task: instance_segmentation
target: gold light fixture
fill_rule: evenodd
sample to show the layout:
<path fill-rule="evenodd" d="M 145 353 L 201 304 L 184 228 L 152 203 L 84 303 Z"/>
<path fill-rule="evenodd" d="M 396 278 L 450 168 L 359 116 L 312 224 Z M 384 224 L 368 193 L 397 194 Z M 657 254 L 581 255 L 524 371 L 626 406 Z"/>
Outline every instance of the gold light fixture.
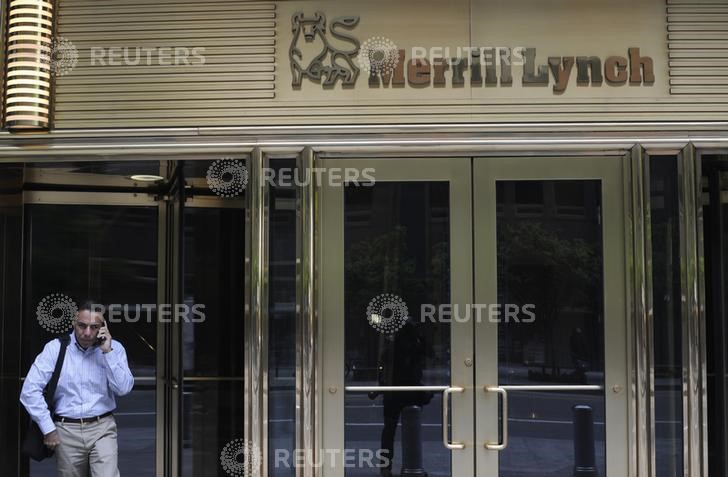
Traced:
<path fill-rule="evenodd" d="M 9 5 L 6 44 L 6 59 L 4 113 L 4 126 L 9 129 L 19 131 L 43 130 L 50 127 L 51 64 L 53 43 L 53 1 L 37 0 L 11 0 Z"/>

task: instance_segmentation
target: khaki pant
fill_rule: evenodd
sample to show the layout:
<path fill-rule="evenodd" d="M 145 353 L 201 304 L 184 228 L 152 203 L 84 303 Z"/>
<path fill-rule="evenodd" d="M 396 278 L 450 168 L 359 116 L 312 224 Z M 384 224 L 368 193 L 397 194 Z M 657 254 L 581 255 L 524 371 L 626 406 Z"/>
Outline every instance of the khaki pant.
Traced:
<path fill-rule="evenodd" d="M 118 465 L 117 426 L 113 416 L 108 416 L 96 422 L 84 423 L 63 423 L 59 421 L 55 423 L 61 442 L 55 451 L 58 473 L 58 477 L 89 477 L 89 471 L 92 477 L 119 477 Z"/>

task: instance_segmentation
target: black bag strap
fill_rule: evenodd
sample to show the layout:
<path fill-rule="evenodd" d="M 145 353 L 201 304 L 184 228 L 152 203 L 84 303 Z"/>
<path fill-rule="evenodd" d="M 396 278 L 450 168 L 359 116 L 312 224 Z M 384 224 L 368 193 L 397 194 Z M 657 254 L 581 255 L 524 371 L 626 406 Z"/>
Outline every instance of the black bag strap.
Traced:
<path fill-rule="evenodd" d="M 52 376 L 45 389 L 45 398 L 49 409 L 52 415 L 53 413 L 53 400 L 59 379 L 65 356 L 67 347 L 70 342 L 70 336 L 65 335 L 58 338 L 60 342 L 60 349 Z"/>

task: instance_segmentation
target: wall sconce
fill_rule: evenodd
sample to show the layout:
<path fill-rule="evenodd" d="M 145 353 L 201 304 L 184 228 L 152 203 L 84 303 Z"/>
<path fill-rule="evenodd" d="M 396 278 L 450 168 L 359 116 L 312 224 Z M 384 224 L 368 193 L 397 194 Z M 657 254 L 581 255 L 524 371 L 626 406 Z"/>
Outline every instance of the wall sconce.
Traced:
<path fill-rule="evenodd" d="M 5 128 L 16 131 L 31 131 L 48 129 L 50 125 L 51 75 L 51 62 L 53 55 L 53 39 L 54 29 L 52 0 L 10 0 L 7 16 L 5 87 L 3 124 Z"/>

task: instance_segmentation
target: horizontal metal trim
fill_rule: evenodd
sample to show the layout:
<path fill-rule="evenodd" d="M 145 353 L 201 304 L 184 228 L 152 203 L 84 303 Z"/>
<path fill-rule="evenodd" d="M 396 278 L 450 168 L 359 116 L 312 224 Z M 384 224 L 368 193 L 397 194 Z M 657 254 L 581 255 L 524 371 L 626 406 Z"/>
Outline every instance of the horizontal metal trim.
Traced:
<path fill-rule="evenodd" d="M 146 66 L 96 66 L 78 67 L 73 70 L 72 74 L 81 76 L 104 75 L 145 74 L 161 74 L 172 75 L 180 73 L 196 73 L 200 74 L 209 73 L 252 72 L 259 72 L 272 71 L 274 68 L 272 58 L 267 58 L 255 63 L 243 63 L 228 65 L 170 65 Z"/>
<path fill-rule="evenodd" d="M 724 22 L 728 21 L 728 13 L 716 13 L 712 14 L 708 13 L 689 13 L 685 13 L 675 14 L 668 14 L 667 17 L 669 23 L 683 21 L 717 22 Z"/>
<path fill-rule="evenodd" d="M 142 22 L 134 23 L 123 22 L 103 23 L 97 23 L 92 20 L 86 23 L 59 25 L 60 30 L 64 36 L 71 38 L 77 35 L 94 33 L 100 35 L 129 33 L 150 32 L 161 35 L 168 30 L 178 34 L 181 29 L 189 35 L 188 43 L 193 43 L 198 32 L 208 31 L 215 27 L 222 31 L 227 30 L 231 33 L 237 33 L 250 29 L 258 29 L 265 36 L 274 36 L 275 22 L 264 18 L 233 19 L 229 18 L 211 19 L 206 16 L 202 18 L 172 21 L 168 19 L 158 22 L 146 23 Z M 274 18 L 274 14 L 270 13 L 267 17 Z"/>
<path fill-rule="evenodd" d="M 728 75 L 724 76 L 709 76 L 705 77 L 683 78 L 670 78 L 670 85 L 728 85 Z"/>
<path fill-rule="evenodd" d="M 226 48 L 226 52 L 220 47 L 200 49 L 196 52 L 205 58 L 205 65 L 226 62 L 225 64 L 244 63 L 249 63 L 249 61 L 238 61 L 242 58 L 252 58 L 256 59 L 276 56 L 274 46 L 242 46 L 234 49 L 238 50 L 233 52 L 233 48 Z M 139 58 L 147 59 L 155 61 L 159 61 L 159 56 L 158 51 L 141 52 L 137 53 L 134 46 L 132 49 L 121 47 L 120 54 L 114 53 L 117 63 L 122 58 L 126 61 L 135 61 Z M 106 56 L 102 59 L 99 55 L 94 57 L 92 62 L 92 55 L 90 49 L 78 50 L 78 64 L 85 66 L 95 66 L 99 68 L 106 66 L 102 61 L 108 61 Z M 192 49 L 187 48 L 188 52 L 192 53 Z M 170 49 L 175 47 L 169 46 Z"/>
<path fill-rule="evenodd" d="M 264 138 L 245 141 L 236 140 L 222 141 L 218 138 L 211 138 L 207 141 L 185 141 L 173 138 L 166 140 L 151 137 L 149 142 L 136 141 L 56 143 L 42 148 L 38 143 L 26 148 L 19 144 L 0 145 L 1 161 L 11 162 L 21 157 L 35 157 L 44 158 L 87 154 L 92 155 L 115 153 L 130 155 L 146 153 L 157 154 L 202 153 L 224 153 L 237 150 L 241 152 L 256 147 L 288 148 L 294 150 L 309 146 L 314 149 L 369 150 L 388 148 L 396 153 L 396 147 L 408 150 L 464 150 L 476 152 L 482 148 L 490 150 L 593 149 L 603 149 L 628 148 L 635 144 L 664 148 L 680 147 L 692 142 L 697 145 L 703 141 L 713 144 L 728 144 L 728 134 L 712 136 L 684 136 L 660 137 L 628 136 L 555 138 L 551 137 L 495 137 L 491 138 L 473 137 L 421 137 L 399 138 L 394 137 L 370 138 L 350 138 L 332 139 L 328 137 L 318 138 L 314 137 L 287 139 Z"/>
<path fill-rule="evenodd" d="M 669 67 L 687 67 L 694 68 L 717 67 L 728 67 L 728 58 L 702 58 L 698 59 L 674 59 L 669 61 Z M 728 33 L 725 38 L 728 40 Z M 728 74 L 728 70 L 726 70 L 726 74 Z"/>
<path fill-rule="evenodd" d="M 667 10 L 668 14 L 680 15 L 681 14 L 695 14 L 728 13 L 728 5 L 722 4 L 703 5 L 694 3 L 689 5 L 668 5 Z"/>
<path fill-rule="evenodd" d="M 87 76 L 81 78 L 76 77 L 71 81 L 60 79 L 56 81 L 57 89 L 65 92 L 78 85 L 95 85 L 100 88 L 125 86 L 138 84 L 142 87 L 146 87 L 145 83 L 157 84 L 161 82 L 165 83 L 194 84 L 196 89 L 207 87 L 206 82 L 212 83 L 225 81 L 229 83 L 261 81 L 273 81 L 275 76 L 267 72 L 233 73 L 202 73 L 201 71 L 195 73 L 175 74 L 111 75 Z M 272 67 L 264 68 L 273 71 Z"/>
<path fill-rule="evenodd" d="M 128 6 L 145 7 L 150 4 L 145 0 L 116 0 L 104 2 L 103 0 L 64 0 L 62 4 L 69 7 L 76 6 L 102 6 L 105 4 L 110 6 L 115 5 Z M 274 3 L 269 1 L 249 2 L 238 0 L 215 0 L 211 3 L 227 5 L 234 7 L 243 3 L 248 3 L 251 5 L 265 5 Z M 171 5 L 200 4 L 199 0 L 155 0 L 154 5 Z"/>
<path fill-rule="evenodd" d="M 418 391 L 433 392 L 442 392 L 450 388 L 450 386 L 345 386 L 345 392 L 414 392 Z"/>
<path fill-rule="evenodd" d="M 123 117 L 125 113 L 133 115 L 137 114 L 141 111 L 155 111 L 148 116 L 152 117 L 157 116 L 165 111 L 177 112 L 178 115 L 186 107 L 198 113 L 190 113 L 189 117 L 201 116 L 200 112 L 216 107 L 245 108 L 247 99 L 271 99 L 275 97 L 274 91 L 261 89 L 240 92 L 237 96 L 243 99 L 207 99 L 204 104 L 208 107 L 193 109 L 195 104 L 199 104 L 199 100 L 181 100 L 178 95 L 171 95 L 158 94 L 159 98 L 146 100 L 143 96 L 137 101 L 127 100 L 117 101 L 112 98 L 102 101 L 87 101 L 83 100 L 74 102 L 67 100 L 56 102 L 55 110 L 57 114 L 67 111 L 79 112 L 100 111 L 108 111 L 114 104 L 114 116 Z"/>
<path fill-rule="evenodd" d="M 500 385 L 509 392 L 512 391 L 530 392 L 535 391 L 552 392 L 575 391 L 603 391 L 605 386 L 597 385 Z"/>
<path fill-rule="evenodd" d="M 137 194 L 127 193 L 112 193 L 104 192 L 100 193 L 88 192 L 41 191 L 23 191 L 23 202 L 29 205 L 38 204 L 91 205 L 114 205 L 137 206 L 152 206 L 156 207 L 157 203 L 152 195 L 141 193 Z"/>
<path fill-rule="evenodd" d="M 424 132 L 446 134 L 459 131 L 472 132 L 504 132 L 501 130 L 518 129 L 532 131 L 543 129 L 561 133 L 566 129 L 577 127 L 589 128 L 590 133 L 600 129 L 608 129 L 618 127 L 627 130 L 649 128 L 655 130 L 666 128 L 728 128 L 728 121 L 597 121 L 567 122 L 563 121 L 545 122 L 524 121 L 520 122 L 425 123 L 421 124 L 413 123 L 316 125 L 273 125 L 251 126 L 187 127 L 62 129 L 56 129 L 43 135 L 19 135 L 0 130 L 0 141 L 3 137 L 20 143 L 26 140 L 35 142 L 39 139 L 50 140 L 57 138 L 118 137 L 131 136 L 174 136 L 178 135 L 197 136 L 211 136 L 225 134 L 245 136 L 267 134 L 287 134 L 378 133 Z M 639 132 L 631 137 L 639 137 Z M 670 133 L 663 133 L 669 137 Z"/>
<path fill-rule="evenodd" d="M 704 67 L 700 68 L 690 67 L 670 67 L 670 76 L 694 76 L 698 77 L 703 76 L 719 76 L 728 75 L 728 66 L 724 67 Z"/>
<path fill-rule="evenodd" d="M 230 36 L 226 38 L 196 38 L 193 47 L 230 47 L 253 46 L 263 45 L 268 46 L 275 45 L 275 38 L 271 36 L 261 37 L 246 37 Z M 79 51 L 90 51 L 90 48 L 102 46 L 105 48 L 122 48 L 130 46 L 130 42 L 123 38 L 114 40 L 104 39 L 103 45 L 99 45 L 98 38 L 82 39 L 74 38 L 73 43 Z M 132 46 L 137 47 L 164 48 L 173 47 L 181 47 L 190 45 L 189 39 L 171 38 L 166 39 L 160 38 L 158 39 L 135 39 Z"/>
<path fill-rule="evenodd" d="M 672 50 L 673 49 L 716 49 L 721 50 L 725 48 L 725 42 L 717 40 L 713 41 L 703 40 L 697 40 L 693 41 L 689 40 L 681 40 L 679 41 L 668 42 L 668 48 Z"/>
<path fill-rule="evenodd" d="M 713 94 L 728 94 L 728 90 L 724 87 L 708 87 L 700 85 L 696 85 L 694 86 L 690 86 L 672 87 L 670 90 L 672 94 L 684 94 L 697 95 L 704 94 L 708 95 Z"/>
<path fill-rule="evenodd" d="M 242 26 L 238 29 L 209 29 L 209 28 L 194 30 L 194 38 L 185 34 L 186 32 L 178 29 L 169 31 L 159 30 L 148 32 L 110 32 L 103 34 L 103 46 L 108 42 L 130 40 L 174 39 L 179 40 L 180 45 L 194 44 L 198 38 L 222 38 L 269 37 L 274 37 L 274 30 L 271 28 L 246 28 Z M 98 47 L 101 33 L 75 33 L 71 39 L 75 45 L 77 41 L 87 40 L 95 42 Z M 61 29 L 60 34 L 66 34 Z"/>
<path fill-rule="evenodd" d="M 249 88 L 236 90 L 208 91 L 198 91 L 191 93 L 178 87 L 173 88 L 177 91 L 144 91 L 123 92 L 115 91 L 87 93 L 57 94 L 55 99 L 58 111 L 67 110 L 91 110 L 95 109 L 106 110 L 113 104 L 124 102 L 124 110 L 128 104 L 145 105 L 142 109 L 152 109 L 170 107 L 178 108 L 188 103 L 203 100 L 207 103 L 224 100 L 234 107 L 236 103 L 235 100 L 249 98 L 263 98 L 274 97 L 272 91 L 274 86 L 267 84 L 251 84 Z M 89 108 L 83 103 L 97 103 Z M 150 97 L 149 92 L 153 92 L 154 96 Z M 180 98 L 185 98 L 183 102 Z"/>
<path fill-rule="evenodd" d="M 246 379 L 243 377 L 235 377 L 213 376 L 183 376 L 183 382 L 242 382 Z"/>
<path fill-rule="evenodd" d="M 728 39 L 728 31 L 691 31 L 687 32 L 670 32 L 668 35 L 668 39 L 672 41 L 687 40 L 694 40 L 698 41 L 707 40 L 724 40 Z"/>
<path fill-rule="evenodd" d="M 59 26 L 65 32 L 75 31 L 72 28 L 80 27 L 78 31 L 103 25 L 113 26 L 120 30 L 124 26 L 134 28 L 141 26 L 167 27 L 171 25 L 178 27 L 186 27 L 188 23 L 192 22 L 197 26 L 203 17 L 206 24 L 214 24 L 220 26 L 217 22 L 231 23 L 230 28 L 237 26 L 239 23 L 248 24 L 263 20 L 275 20 L 275 11 L 271 9 L 257 11 L 222 9 L 218 12 L 210 10 L 204 10 L 197 12 L 181 12 L 170 11 L 153 14 L 147 9 L 142 10 L 136 9 L 123 13 L 115 9 L 112 15 L 94 13 L 96 10 L 89 10 L 90 14 L 59 15 Z M 123 23 L 113 20 L 123 14 Z M 272 28 L 276 27 L 274 21 L 267 24 Z"/>
<path fill-rule="evenodd" d="M 184 99 L 199 98 L 204 99 L 217 97 L 224 98 L 234 98 L 238 93 L 256 89 L 274 89 L 270 82 L 264 81 L 247 81 L 243 82 L 231 81 L 211 81 L 206 83 L 180 82 L 133 84 L 90 85 L 78 86 L 67 86 L 63 88 L 63 92 L 56 92 L 56 101 L 83 101 L 116 100 L 120 97 L 127 99 L 145 99 L 150 96 L 143 96 L 139 98 L 135 98 L 136 95 L 148 93 L 171 92 L 184 93 Z M 152 99 L 160 99 L 165 97 L 155 95 Z M 9 90 L 7 94 L 13 94 Z M 110 98 L 111 94 L 115 95 Z"/>
<path fill-rule="evenodd" d="M 250 12 L 275 10 L 275 4 L 271 2 L 264 3 L 248 2 L 222 3 L 215 1 L 209 2 L 182 3 L 178 2 L 168 3 L 162 3 L 156 2 L 152 4 L 136 5 L 116 4 L 112 6 L 96 3 L 92 5 L 81 6 L 64 2 L 58 12 L 59 18 L 68 17 L 91 17 L 117 15 L 138 14 L 141 10 L 150 14 L 169 14 L 173 15 L 187 13 L 204 14 L 229 11 L 234 12 Z"/>
<path fill-rule="evenodd" d="M 106 70 L 114 68 L 145 67 L 149 73 L 158 68 L 169 68 L 175 66 L 182 66 L 170 64 L 173 60 L 170 56 L 160 58 L 158 54 L 148 54 L 141 52 L 133 50 L 119 53 L 112 62 L 105 57 L 103 59 L 97 58 L 93 60 L 89 57 L 80 59 L 74 68 L 73 73 L 84 68 L 93 68 L 103 74 Z M 207 55 L 206 51 L 199 50 L 199 56 L 205 60 L 192 58 L 187 60 L 191 64 L 183 66 L 192 66 L 199 69 L 206 69 L 214 65 L 230 66 L 239 64 L 262 63 L 275 63 L 275 57 L 270 53 L 261 53 L 253 52 L 242 55 Z M 132 66 L 131 62 L 139 64 Z M 169 52 L 162 55 L 170 55 Z"/>
<path fill-rule="evenodd" d="M 710 50 L 704 50 L 696 48 L 689 48 L 682 50 L 670 50 L 669 55 L 670 58 L 682 57 L 687 58 L 725 58 L 728 54 L 728 50 L 718 50 L 714 49 Z"/>

